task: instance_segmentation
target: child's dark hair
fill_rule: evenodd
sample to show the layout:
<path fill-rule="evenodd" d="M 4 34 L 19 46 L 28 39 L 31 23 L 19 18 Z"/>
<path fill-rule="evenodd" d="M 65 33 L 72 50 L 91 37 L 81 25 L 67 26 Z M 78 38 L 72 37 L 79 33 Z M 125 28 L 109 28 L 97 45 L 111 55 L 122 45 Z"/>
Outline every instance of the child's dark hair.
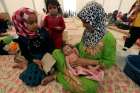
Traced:
<path fill-rule="evenodd" d="M 49 4 L 57 6 L 58 12 L 59 14 L 63 15 L 63 13 L 59 3 L 58 0 L 47 0 L 47 5 L 46 3 L 47 11 L 48 14 L 48 6 Z"/>
<path fill-rule="evenodd" d="M 63 50 L 63 48 L 67 45 L 73 49 L 75 47 L 71 44 L 69 44 L 64 42 L 61 49 Z"/>

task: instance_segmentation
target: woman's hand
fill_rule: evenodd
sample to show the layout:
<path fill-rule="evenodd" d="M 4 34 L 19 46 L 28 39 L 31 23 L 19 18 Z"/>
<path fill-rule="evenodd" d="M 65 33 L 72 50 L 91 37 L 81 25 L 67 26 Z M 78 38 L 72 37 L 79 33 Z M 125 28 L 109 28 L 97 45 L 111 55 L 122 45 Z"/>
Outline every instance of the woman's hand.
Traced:
<path fill-rule="evenodd" d="M 41 70 L 43 70 L 43 66 L 44 64 L 41 60 L 35 59 L 34 58 L 33 62 L 38 65 Z"/>
<path fill-rule="evenodd" d="M 70 62 L 70 65 L 73 67 L 82 66 L 82 64 L 80 62 L 76 61 L 74 62 Z"/>

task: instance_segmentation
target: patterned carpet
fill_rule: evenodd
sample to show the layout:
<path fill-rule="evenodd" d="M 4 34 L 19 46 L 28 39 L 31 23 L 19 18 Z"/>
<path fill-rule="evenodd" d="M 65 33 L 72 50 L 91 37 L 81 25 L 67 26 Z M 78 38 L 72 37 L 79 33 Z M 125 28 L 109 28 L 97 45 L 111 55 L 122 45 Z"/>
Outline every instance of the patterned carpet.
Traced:
<path fill-rule="evenodd" d="M 14 64 L 13 60 L 14 56 L 0 56 L 0 93 L 61 93 L 62 89 L 62 87 L 57 83 L 55 81 L 50 83 L 46 86 L 40 86 L 33 88 L 27 86 L 23 84 L 21 80 L 18 79 L 19 74 L 23 71 L 18 69 L 13 69 L 12 67 Z"/>
<path fill-rule="evenodd" d="M 0 93 L 62 93 L 62 89 L 61 85 L 60 85 L 54 81 L 50 83 L 46 86 L 42 86 L 34 87 L 34 88 L 26 86 L 23 82 L 18 79 L 19 74 L 23 71 L 18 69 L 13 69 L 12 67 L 14 64 L 14 59 L 13 61 L 14 56 L 10 55 L 12 56 L 0 56 Z M 106 71 L 105 72 L 105 78 L 103 82 L 101 82 L 99 90 L 99 93 L 140 93 L 140 87 L 135 84 L 116 66 L 115 66 L 110 69 Z M 75 19 L 66 19 L 66 27 L 67 27 L 64 33 L 64 39 L 70 43 L 73 44 L 75 44 L 80 41 L 83 31 L 80 21 L 74 18 Z M 125 62 L 124 61 L 126 55 L 124 56 L 121 49 L 123 46 L 124 42 L 122 38 L 124 34 L 119 34 L 121 33 L 117 32 L 111 30 L 111 31 L 114 35 L 116 37 L 117 43 L 117 58 L 118 56 L 117 65 L 118 63 L 120 68 Z M 130 51 L 132 53 L 137 52 L 138 48 L 134 46 Z M 11 34 L 14 35 L 16 34 Z"/>
<path fill-rule="evenodd" d="M 140 87 L 138 86 L 134 83 L 133 82 L 133 81 L 128 78 L 117 66 L 115 66 L 110 69 L 105 71 L 105 77 L 103 82 L 101 82 L 99 90 L 99 93 L 140 93 Z"/>
<path fill-rule="evenodd" d="M 60 85 L 54 81 L 50 83 L 46 86 L 40 86 L 32 88 L 27 86 L 22 82 L 18 79 L 19 74 L 23 71 L 18 69 L 13 69 L 12 67 L 14 64 L 13 60 L 14 56 L 0 56 L 0 93 L 62 93 L 62 89 L 61 85 Z M 140 88 L 136 85 L 129 79 L 121 71 L 117 66 L 114 66 L 113 68 L 106 71 L 105 72 L 105 78 L 103 82 L 101 82 L 99 90 L 99 93 L 140 93 Z M 106 73 L 107 72 L 109 73 Z"/>

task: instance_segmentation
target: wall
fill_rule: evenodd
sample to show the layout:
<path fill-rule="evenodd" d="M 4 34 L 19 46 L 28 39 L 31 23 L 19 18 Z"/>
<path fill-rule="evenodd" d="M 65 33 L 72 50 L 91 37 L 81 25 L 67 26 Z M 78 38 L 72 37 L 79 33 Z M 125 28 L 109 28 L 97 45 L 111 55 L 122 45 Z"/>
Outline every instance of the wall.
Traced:
<path fill-rule="evenodd" d="M 13 12 L 22 7 L 28 7 L 32 9 L 33 9 L 32 0 L 4 0 L 5 3 L 7 7 L 9 14 L 12 15 L 13 13 Z"/>
<path fill-rule="evenodd" d="M 74 12 L 76 11 L 76 1 L 74 0 L 64 0 L 63 5 L 64 3 L 64 11 L 69 11 L 70 10 Z"/>
<path fill-rule="evenodd" d="M 3 0 L 6 5 L 8 11 L 11 16 L 13 13 L 13 12 L 22 7 L 27 7 L 33 9 L 34 9 L 33 5 L 33 1 L 34 1 L 35 5 L 35 9 L 39 12 L 42 12 L 42 9 L 45 7 L 44 0 L 7 0 Z M 0 2 L 0 11 L 4 11 L 3 6 L 1 4 L 3 3 Z"/>
<path fill-rule="evenodd" d="M 134 4 L 135 0 L 122 0 L 122 4 L 120 8 L 121 11 L 125 13 L 129 11 L 132 5 Z"/>
<path fill-rule="evenodd" d="M 83 5 L 84 7 L 86 3 L 92 0 L 76 0 L 76 12 L 78 13 L 83 7 Z"/>
<path fill-rule="evenodd" d="M 105 0 L 104 3 L 104 5 L 103 5 L 106 12 L 109 13 L 113 12 L 114 10 L 118 10 L 119 6 L 121 0 Z"/>
<path fill-rule="evenodd" d="M 64 9 L 64 0 L 58 0 L 60 4 L 62 9 Z M 68 1 L 69 0 L 67 0 L 67 1 Z"/>
<path fill-rule="evenodd" d="M 10 14 L 10 15 L 14 14 L 12 13 L 19 8 L 24 7 L 28 7 L 34 9 L 33 5 L 33 1 L 34 1 L 35 5 L 35 9 L 39 12 L 42 12 L 42 9 L 45 7 L 44 0 L 4 0 L 0 0 L 0 11 L 4 12 L 6 10 L 3 7 L 2 1 L 4 1 L 7 8 L 7 10 Z M 135 1 L 136 0 L 94 0 L 94 1 L 98 2 L 103 5 L 104 8 L 107 13 L 112 12 L 117 9 L 119 9 L 119 7 L 120 1 L 122 2 L 121 7 L 120 5 L 120 9 L 123 13 L 128 12 L 131 6 Z M 60 3 L 63 10 L 64 6 L 74 9 L 75 10 L 77 11 L 75 12 L 79 12 L 82 8 L 87 2 L 92 1 L 90 0 L 64 0 L 66 1 L 62 0 L 59 0 Z M 73 2 L 71 1 L 75 2 L 73 4 L 67 3 L 65 6 L 64 3 L 65 2 Z"/>
<path fill-rule="evenodd" d="M 2 1 L 0 1 L 0 12 L 5 12 L 4 7 L 3 9 Z"/>
<path fill-rule="evenodd" d="M 115 10 L 119 9 L 120 2 L 122 2 L 120 7 L 120 11 L 122 11 L 124 13 L 128 12 L 130 8 L 132 5 L 136 0 L 94 0 L 95 1 L 103 5 L 104 8 L 107 13 L 113 12 Z M 82 8 L 82 7 L 86 5 L 87 2 L 92 1 L 94 1 L 92 0 L 76 0 L 76 11 L 79 12 Z"/>
<path fill-rule="evenodd" d="M 46 7 L 45 6 L 44 0 L 34 0 L 35 4 L 35 9 L 39 12 L 43 12 L 42 9 Z"/>

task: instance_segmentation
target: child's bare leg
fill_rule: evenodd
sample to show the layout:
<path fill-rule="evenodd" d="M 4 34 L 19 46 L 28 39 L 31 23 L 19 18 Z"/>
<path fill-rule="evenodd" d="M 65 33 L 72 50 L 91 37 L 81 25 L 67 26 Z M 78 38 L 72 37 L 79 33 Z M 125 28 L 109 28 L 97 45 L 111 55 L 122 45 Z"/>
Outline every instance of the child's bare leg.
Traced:
<path fill-rule="evenodd" d="M 18 63 L 12 67 L 15 68 L 24 69 L 26 67 L 26 63 L 25 62 L 22 62 Z"/>
<path fill-rule="evenodd" d="M 13 68 L 17 68 L 21 69 L 25 68 L 27 64 L 27 60 L 26 60 L 22 58 L 20 58 L 16 56 L 14 59 L 14 62 L 17 64 L 13 66 Z"/>
<path fill-rule="evenodd" d="M 54 80 L 55 80 L 55 75 L 50 75 L 48 76 L 47 76 L 42 80 L 41 85 L 46 85 L 50 82 Z"/>

